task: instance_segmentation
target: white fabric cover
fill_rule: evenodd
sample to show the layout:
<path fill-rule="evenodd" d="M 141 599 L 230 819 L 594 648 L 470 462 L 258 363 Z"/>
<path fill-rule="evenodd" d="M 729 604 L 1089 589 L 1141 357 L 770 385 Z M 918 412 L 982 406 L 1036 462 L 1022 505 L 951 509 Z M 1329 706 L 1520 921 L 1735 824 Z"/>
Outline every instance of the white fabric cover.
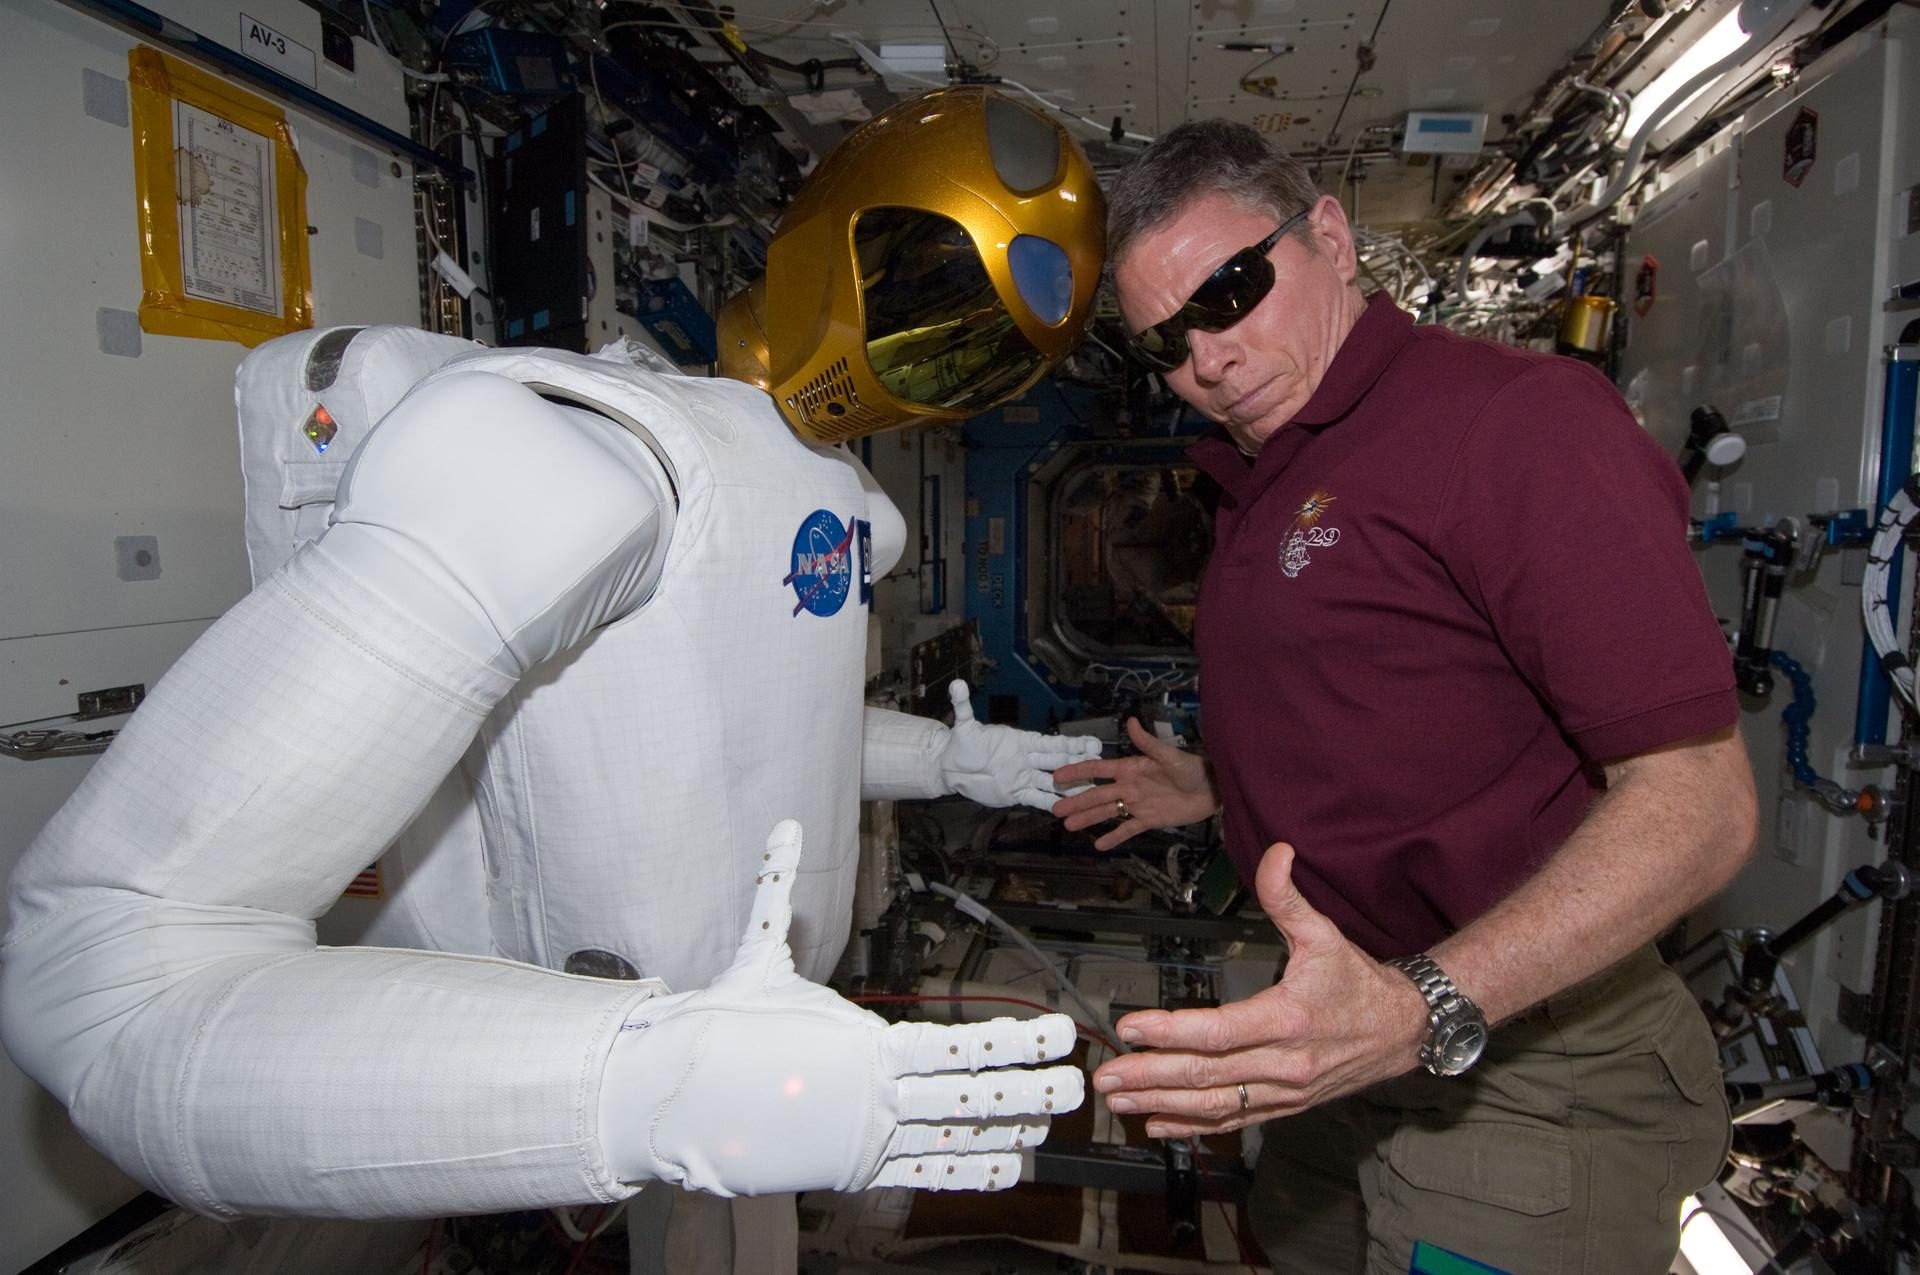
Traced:
<path fill-rule="evenodd" d="M 796 590 L 786 582 L 797 531 L 818 510 L 876 524 L 871 575 L 890 569 L 879 525 L 900 517 L 846 451 L 808 447 L 793 435 L 762 392 L 738 382 L 660 376 L 608 360 L 544 351 L 500 350 L 464 357 L 425 382 L 488 371 L 556 396 L 593 403 L 644 432 L 670 474 L 679 510 L 663 570 L 648 604 L 524 677 L 487 721 L 465 766 L 479 810 L 494 951 L 556 969 L 577 951 L 605 951 L 679 990 L 703 987 L 731 962 L 768 830 L 785 817 L 802 824 L 809 847 L 796 892 L 795 958 L 804 977 L 825 979 L 845 946 L 856 863 L 867 607 L 860 604 L 857 560 L 845 604 L 831 616 L 796 610 Z"/>
<path fill-rule="evenodd" d="M 948 733 L 944 726 L 933 719 L 871 707 L 866 708 L 862 761 L 862 798 L 868 800 L 926 799 L 945 795 L 950 791 L 940 772 L 939 757 Z"/>
<path fill-rule="evenodd" d="M 848 455 L 801 445 L 758 391 L 560 355 L 508 351 L 462 358 L 414 390 L 358 454 L 334 529 L 265 581 L 181 659 L 15 871 L 0 987 L 0 1036 L 23 1067 L 69 1105 L 84 1134 L 130 1172 L 186 1206 L 217 1214 L 419 1215 L 617 1198 L 631 1191 L 609 1171 L 597 1137 L 601 1074 L 615 1029 L 655 987 L 548 973 L 584 948 L 606 950 L 682 988 L 702 987 L 726 966 L 746 915 L 766 829 L 797 814 L 813 848 L 796 888 L 795 956 L 810 978 L 830 972 L 845 940 L 855 856 L 866 614 L 856 588 L 835 615 L 796 614 L 789 562 L 797 529 L 814 511 L 899 526 Z M 312 920 L 423 808 L 441 817 L 429 850 L 472 884 L 460 897 L 486 909 L 488 951 L 523 962 L 312 946 Z M 662 502 L 643 434 L 670 473 L 678 520 L 656 575 L 648 553 Z M 606 421 L 534 398 L 515 381 L 594 403 L 641 430 L 618 446 Z"/>
<path fill-rule="evenodd" d="M 403 326 L 315 328 L 263 344 L 243 361 L 236 375 L 235 394 L 245 496 L 245 531 L 252 581 L 257 586 L 301 545 L 319 537 L 327 527 L 340 474 L 374 425 L 422 378 L 451 359 L 480 348 L 475 342 Z M 339 431 L 322 451 L 302 431 L 315 406 L 325 406 Z"/>

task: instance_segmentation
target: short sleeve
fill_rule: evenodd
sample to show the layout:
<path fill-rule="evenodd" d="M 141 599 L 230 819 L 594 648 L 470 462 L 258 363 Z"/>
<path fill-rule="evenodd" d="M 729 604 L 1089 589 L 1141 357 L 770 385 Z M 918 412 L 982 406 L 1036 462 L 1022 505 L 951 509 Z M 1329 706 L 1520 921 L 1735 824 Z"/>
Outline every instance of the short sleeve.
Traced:
<path fill-rule="evenodd" d="M 1511 660 L 1585 757 L 1602 763 L 1724 728 L 1738 719 L 1730 657 L 1687 538 L 1687 491 L 1677 466 L 1640 427 L 1610 384 L 1595 371 L 1569 359 L 1553 359 L 1518 376 L 1493 396 L 1464 436 L 1444 482 L 1432 536 L 1435 549 L 1472 605 L 1485 617 Z"/>

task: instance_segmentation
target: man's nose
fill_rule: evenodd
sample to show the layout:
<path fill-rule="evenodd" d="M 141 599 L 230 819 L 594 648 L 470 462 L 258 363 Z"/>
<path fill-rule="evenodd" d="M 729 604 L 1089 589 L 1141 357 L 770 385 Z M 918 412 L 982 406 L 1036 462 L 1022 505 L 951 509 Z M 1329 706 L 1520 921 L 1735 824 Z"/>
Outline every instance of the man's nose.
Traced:
<path fill-rule="evenodd" d="M 1196 378 L 1205 383 L 1217 383 L 1225 378 L 1227 372 L 1237 361 L 1237 345 L 1230 331 L 1217 333 L 1192 328 L 1187 335 L 1191 361 Z"/>

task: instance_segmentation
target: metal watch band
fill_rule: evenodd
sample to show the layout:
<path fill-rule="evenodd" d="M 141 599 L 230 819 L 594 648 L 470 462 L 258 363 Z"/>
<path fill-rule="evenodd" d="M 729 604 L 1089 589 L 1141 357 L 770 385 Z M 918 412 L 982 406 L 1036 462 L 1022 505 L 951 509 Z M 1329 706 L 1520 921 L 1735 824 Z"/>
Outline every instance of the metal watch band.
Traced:
<path fill-rule="evenodd" d="M 1385 962 L 1407 974 L 1427 1004 L 1429 1032 L 1419 1051 L 1422 1063 L 1435 1075 L 1454 1075 L 1476 1062 L 1484 1040 L 1485 1020 L 1479 1008 L 1428 955 L 1422 953 Z M 1464 1063 L 1450 1064 L 1444 1053 L 1443 1037 L 1451 1040 L 1452 1030 L 1469 1023 L 1480 1025 L 1482 1045 L 1475 1047 Z"/>
<path fill-rule="evenodd" d="M 1450 978 L 1426 953 L 1391 959 L 1386 963 L 1399 969 L 1411 979 L 1431 1010 L 1443 1014 L 1454 1008 L 1447 1003 L 1450 999 L 1467 1000 Z"/>

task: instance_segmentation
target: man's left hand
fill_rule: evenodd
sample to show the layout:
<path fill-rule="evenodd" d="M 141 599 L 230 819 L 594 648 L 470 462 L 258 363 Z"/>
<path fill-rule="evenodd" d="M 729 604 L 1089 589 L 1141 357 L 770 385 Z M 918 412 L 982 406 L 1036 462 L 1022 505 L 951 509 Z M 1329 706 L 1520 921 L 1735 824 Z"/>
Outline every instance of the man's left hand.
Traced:
<path fill-rule="evenodd" d="M 1427 1006 L 1407 976 L 1372 959 L 1308 904 L 1292 883 L 1293 847 L 1276 842 L 1262 860 L 1255 885 L 1261 905 L 1288 941 L 1290 952 L 1282 981 L 1254 996 L 1213 1009 L 1133 1012 L 1116 1026 L 1127 1043 L 1148 1049 L 1107 1061 L 1095 1074 L 1094 1085 L 1115 1112 L 1151 1114 L 1146 1131 L 1153 1137 L 1174 1138 L 1228 1131 L 1309 1108 L 1401 1074 L 1418 1064 L 1419 1048 L 1427 1033 Z"/>
<path fill-rule="evenodd" d="M 1055 768 L 1100 755 L 1100 741 L 1090 736 L 1045 735 L 1004 726 L 979 723 L 974 717 L 968 683 L 956 678 L 948 686 L 955 719 L 938 760 L 940 774 L 950 790 L 989 807 L 1023 805 L 1049 811 L 1060 796 L 1051 777 Z"/>

